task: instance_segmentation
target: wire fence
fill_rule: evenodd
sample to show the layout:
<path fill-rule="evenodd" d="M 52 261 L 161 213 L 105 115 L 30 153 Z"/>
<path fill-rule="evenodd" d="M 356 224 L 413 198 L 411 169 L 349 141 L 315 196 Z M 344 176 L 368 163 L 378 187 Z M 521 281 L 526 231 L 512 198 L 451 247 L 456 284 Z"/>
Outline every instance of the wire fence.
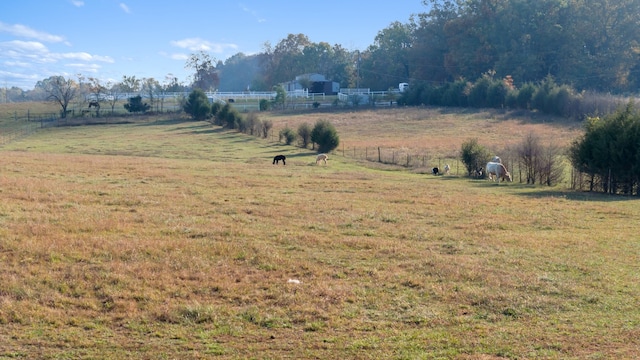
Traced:
<path fill-rule="evenodd" d="M 426 149 L 395 148 L 387 147 L 352 147 L 342 146 L 342 148 L 333 151 L 343 156 L 384 164 L 400 166 L 413 169 L 426 169 L 431 173 L 434 167 L 443 173 L 445 165 L 449 165 L 450 173 L 455 167 L 457 175 L 459 169 L 458 162 L 456 155 L 444 156 L 433 153 Z"/>
<path fill-rule="evenodd" d="M 47 112 L 38 114 L 28 110 L 22 113 L 15 111 L 10 115 L 0 116 L 0 146 L 4 145 L 31 135 L 40 129 L 52 127 L 85 125 L 100 124 L 114 124 L 126 122 L 144 122 L 154 118 L 158 113 L 137 114 L 118 112 L 112 112 L 109 110 L 82 112 L 79 116 L 70 111 L 65 117 L 61 117 L 58 113 Z M 169 114 L 173 112 L 167 110 L 161 114 Z"/>

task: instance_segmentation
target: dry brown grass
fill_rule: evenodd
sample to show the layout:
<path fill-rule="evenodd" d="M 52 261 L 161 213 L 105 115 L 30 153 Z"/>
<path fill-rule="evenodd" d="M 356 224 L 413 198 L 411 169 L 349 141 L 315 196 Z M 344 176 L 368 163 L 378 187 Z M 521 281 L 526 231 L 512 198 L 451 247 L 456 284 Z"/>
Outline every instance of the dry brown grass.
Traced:
<path fill-rule="evenodd" d="M 253 139 L 201 123 L 160 122 L 142 125 L 96 126 L 49 130 L 4 147 L 0 172 L 0 358 L 352 358 L 356 359 L 407 358 L 488 359 L 511 358 L 633 358 L 639 351 L 638 272 L 638 200 L 508 184 L 497 185 L 453 176 L 438 177 L 366 168 L 335 155 L 327 166 L 315 166 L 313 152 Z M 287 153 L 287 166 L 270 165 L 273 154 Z M 367 137 L 348 133 L 340 124 L 341 138 Z"/>
<path fill-rule="evenodd" d="M 458 153 L 462 143 L 471 138 L 477 138 L 481 144 L 497 150 L 520 143 L 530 133 L 536 133 L 545 142 L 550 141 L 559 146 L 566 146 L 584 131 L 581 122 L 531 113 L 497 110 L 488 110 L 480 111 L 460 109 L 425 108 L 409 107 L 403 108 L 351 111 L 318 112 L 312 113 L 304 112 L 283 115 L 279 114 L 263 117 L 274 122 L 275 133 L 287 126 L 296 130 L 299 124 L 306 122 L 312 126 L 316 121 L 321 119 L 330 121 L 337 129 L 341 142 L 340 148 L 386 147 L 397 148 L 424 149 L 437 156 L 447 156 Z"/>

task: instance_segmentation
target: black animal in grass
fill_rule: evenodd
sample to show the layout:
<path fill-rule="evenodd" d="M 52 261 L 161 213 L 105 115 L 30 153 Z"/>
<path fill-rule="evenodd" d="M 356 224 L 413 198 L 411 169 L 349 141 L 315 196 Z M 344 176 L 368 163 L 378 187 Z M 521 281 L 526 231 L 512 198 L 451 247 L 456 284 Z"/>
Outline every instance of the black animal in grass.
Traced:
<path fill-rule="evenodd" d="M 282 160 L 283 165 L 286 165 L 286 161 L 285 163 L 286 158 L 285 155 L 276 155 L 273 160 L 273 164 L 278 164 L 280 160 L 281 162 Z"/>

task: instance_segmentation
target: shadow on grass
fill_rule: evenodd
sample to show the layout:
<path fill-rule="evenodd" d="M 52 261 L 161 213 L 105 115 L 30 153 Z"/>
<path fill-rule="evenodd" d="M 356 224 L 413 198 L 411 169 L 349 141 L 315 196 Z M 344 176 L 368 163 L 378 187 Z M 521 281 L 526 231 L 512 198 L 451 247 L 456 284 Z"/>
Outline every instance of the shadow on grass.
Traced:
<path fill-rule="evenodd" d="M 640 196 L 613 195 L 595 192 L 580 191 L 576 190 L 551 188 L 546 189 L 539 185 L 536 186 L 518 183 L 500 183 L 494 182 L 484 179 L 470 179 L 475 187 L 490 188 L 502 187 L 506 190 L 511 190 L 513 195 L 525 197 L 541 199 L 546 198 L 560 198 L 573 201 L 586 201 L 609 202 L 627 201 L 640 200 Z"/>
<path fill-rule="evenodd" d="M 551 189 L 547 190 L 517 194 L 521 196 L 535 198 L 562 198 L 574 201 L 587 201 L 610 202 L 627 201 L 640 200 L 640 197 L 636 196 L 615 195 L 592 192 L 581 191 L 563 190 L 556 190 Z"/>
<path fill-rule="evenodd" d="M 171 125 L 194 122 L 192 121 L 194 120 L 190 120 L 182 118 L 172 118 L 168 119 L 158 119 L 153 121 L 138 123 L 137 125 L 142 127 L 143 126 L 156 126 Z"/>

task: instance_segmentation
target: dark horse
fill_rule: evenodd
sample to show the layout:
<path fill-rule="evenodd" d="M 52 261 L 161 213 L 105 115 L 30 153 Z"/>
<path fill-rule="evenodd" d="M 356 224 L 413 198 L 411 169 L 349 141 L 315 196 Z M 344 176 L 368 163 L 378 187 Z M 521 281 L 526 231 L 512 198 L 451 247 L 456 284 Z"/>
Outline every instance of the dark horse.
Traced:
<path fill-rule="evenodd" d="M 273 160 L 273 164 L 278 164 L 280 160 L 283 162 L 283 165 L 286 165 L 285 159 L 287 158 L 283 155 L 276 155 Z"/>
<path fill-rule="evenodd" d="M 89 106 L 89 108 L 94 107 L 96 107 L 98 110 L 100 107 L 100 105 L 98 101 L 91 101 L 90 100 L 88 108 Z"/>

